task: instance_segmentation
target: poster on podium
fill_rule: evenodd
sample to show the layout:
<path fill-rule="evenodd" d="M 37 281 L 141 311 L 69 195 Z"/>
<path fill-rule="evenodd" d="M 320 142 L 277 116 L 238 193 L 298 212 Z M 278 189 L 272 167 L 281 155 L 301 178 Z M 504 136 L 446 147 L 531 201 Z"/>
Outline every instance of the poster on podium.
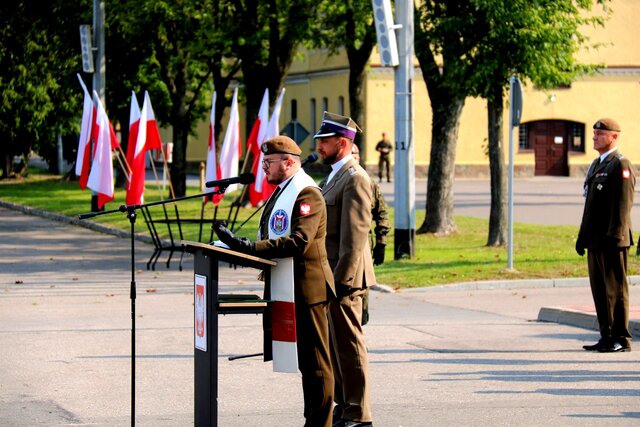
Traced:
<path fill-rule="evenodd" d="M 206 276 L 195 274 L 194 277 L 194 294 L 195 314 L 194 319 L 195 323 L 194 327 L 195 337 L 195 348 L 205 352 L 207 351 L 207 332 L 206 315 L 207 291 L 206 286 L 207 280 Z"/>

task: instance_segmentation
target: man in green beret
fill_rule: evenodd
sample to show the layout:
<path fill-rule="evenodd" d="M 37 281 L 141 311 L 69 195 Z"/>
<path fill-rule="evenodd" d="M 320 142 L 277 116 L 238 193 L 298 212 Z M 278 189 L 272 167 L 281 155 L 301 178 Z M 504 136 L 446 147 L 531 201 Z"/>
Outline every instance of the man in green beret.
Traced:
<path fill-rule="evenodd" d="M 260 220 L 258 240 L 254 243 L 245 238 L 236 238 L 231 232 L 221 225 L 214 226 L 214 230 L 222 242 L 228 245 L 231 249 L 265 258 L 277 260 L 279 266 L 272 268 L 272 277 L 293 277 L 293 287 L 295 298 L 295 332 L 298 366 L 302 376 L 304 403 L 305 426 L 331 427 L 334 389 L 334 380 L 331 361 L 328 314 L 329 302 L 335 295 L 333 275 L 328 262 L 325 241 L 327 230 L 327 215 L 323 196 L 315 181 L 305 173 L 301 166 L 301 150 L 290 137 L 278 136 L 263 143 L 261 147 L 263 154 L 263 168 L 267 181 L 278 186 L 266 204 Z M 274 337 L 282 334 L 274 320 Z"/>
<path fill-rule="evenodd" d="M 590 283 L 598 320 L 601 338 L 596 344 L 582 346 L 586 351 L 611 352 L 623 352 L 631 350 L 631 336 L 628 325 L 629 301 L 627 274 L 627 260 L 629 249 L 633 244 L 631 225 L 631 208 L 633 204 L 635 181 L 635 173 L 632 165 L 618 150 L 618 142 L 621 130 L 620 126 L 613 118 L 602 118 L 593 125 L 593 137 L 594 149 L 601 155 L 592 162 L 587 172 L 584 184 L 585 206 L 581 224 L 576 244 L 576 251 L 582 257 L 587 250 Z"/>

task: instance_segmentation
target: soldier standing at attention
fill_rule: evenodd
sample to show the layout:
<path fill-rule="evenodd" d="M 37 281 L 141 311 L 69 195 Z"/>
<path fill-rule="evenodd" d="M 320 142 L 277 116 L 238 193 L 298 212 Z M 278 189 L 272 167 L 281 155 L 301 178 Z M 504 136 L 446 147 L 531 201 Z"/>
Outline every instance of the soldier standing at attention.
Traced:
<path fill-rule="evenodd" d="M 380 154 L 379 155 L 378 171 L 379 181 L 382 182 L 383 173 L 383 169 L 386 167 L 387 182 L 391 182 L 390 175 L 390 161 L 389 159 L 392 148 L 392 144 L 387 140 L 386 133 L 382 132 L 382 138 L 377 144 L 375 148 Z"/>
<path fill-rule="evenodd" d="M 368 368 L 368 356 L 362 326 L 362 303 L 367 287 L 376 283 L 369 243 L 369 233 L 371 226 L 371 189 L 370 180 L 365 170 L 353 159 L 352 152 L 353 140 L 360 129 L 351 118 L 325 112 L 320 129 L 313 138 L 317 138 L 317 151 L 325 164 L 330 165 L 332 170 L 322 188 L 327 210 L 327 254 L 334 278 L 337 298 L 330 303 L 329 313 L 335 387 L 334 399 L 336 403 L 333 415 L 333 427 L 355 427 L 372 425 Z"/>
<path fill-rule="evenodd" d="M 629 247 L 633 245 L 630 214 L 634 196 L 635 174 L 632 165 L 618 150 L 618 141 L 621 129 L 618 123 L 610 118 L 602 118 L 594 124 L 593 147 L 600 155 L 589 167 L 585 180 L 585 204 L 583 216 L 576 244 L 576 252 L 583 257 L 586 248 L 588 257 L 588 266 L 590 283 L 598 320 L 601 338 L 596 344 L 583 346 L 584 350 L 604 352 L 622 352 L 631 350 L 631 335 L 628 328 L 629 308 L 629 300 L 627 274 L 627 261 Z"/>

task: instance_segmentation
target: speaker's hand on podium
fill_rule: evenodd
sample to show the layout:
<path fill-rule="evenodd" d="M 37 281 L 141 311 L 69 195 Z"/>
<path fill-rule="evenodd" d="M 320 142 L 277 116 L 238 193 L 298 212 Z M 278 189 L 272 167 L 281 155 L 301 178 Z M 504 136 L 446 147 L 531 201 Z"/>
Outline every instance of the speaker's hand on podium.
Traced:
<path fill-rule="evenodd" d="M 230 249 L 240 252 L 247 253 L 252 253 L 255 249 L 255 244 L 248 239 L 244 237 L 235 237 L 233 233 L 222 223 L 217 222 L 212 225 L 213 230 L 222 242 L 229 246 Z"/>

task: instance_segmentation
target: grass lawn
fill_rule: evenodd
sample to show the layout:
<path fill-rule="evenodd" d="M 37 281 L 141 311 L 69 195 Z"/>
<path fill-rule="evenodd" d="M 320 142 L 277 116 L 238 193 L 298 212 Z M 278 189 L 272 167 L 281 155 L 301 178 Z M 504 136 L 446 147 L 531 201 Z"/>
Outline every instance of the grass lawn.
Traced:
<path fill-rule="evenodd" d="M 457 282 L 504 279 L 585 277 L 587 273 L 586 259 L 577 255 L 574 249 L 578 226 L 544 226 L 515 223 L 514 228 L 514 271 L 507 271 L 507 247 L 485 247 L 488 231 L 488 220 L 456 216 L 458 232 L 447 237 L 416 235 L 416 259 L 393 261 L 393 228 L 389 237 L 385 263 L 375 268 L 378 282 L 396 287 L 428 286 Z M 17 181 L 0 180 L 0 199 L 70 216 L 90 211 L 90 190 L 81 191 L 77 182 L 68 182 L 37 169 L 31 169 L 30 177 Z M 200 219 L 202 205 L 200 197 L 176 203 L 181 219 Z M 124 214 L 116 213 L 108 215 L 102 215 L 89 220 L 128 230 L 129 223 Z M 259 215 L 257 213 L 237 234 L 255 239 Z M 218 205 L 217 219 L 228 219 L 232 198 L 228 196 Z M 188 240 L 198 240 L 200 227 L 196 224 L 186 224 L 183 228 L 184 238 Z M 633 248 L 629 260 L 629 275 L 637 275 L 640 270 L 640 259 Z M 145 194 L 146 203 L 159 200 L 162 192 L 155 185 L 148 185 Z M 114 210 L 124 203 L 124 189 L 116 189 L 116 200 L 106 205 L 106 210 Z M 253 213 L 254 209 L 240 208 L 237 221 L 241 223 Z M 137 233 L 148 232 L 141 214 L 136 223 Z M 154 219 L 164 216 L 161 206 L 150 208 Z M 214 206 L 208 202 L 204 217 L 210 219 L 214 216 Z M 169 217 L 175 217 L 175 206 L 171 205 L 166 207 Z M 424 211 L 418 211 L 416 228 L 424 219 Z M 202 241 L 208 241 L 210 229 L 206 224 Z M 199 194 L 199 188 L 188 188 L 188 195 Z M 393 225 L 393 209 L 390 220 Z M 164 190 L 165 199 L 169 190 Z"/>

